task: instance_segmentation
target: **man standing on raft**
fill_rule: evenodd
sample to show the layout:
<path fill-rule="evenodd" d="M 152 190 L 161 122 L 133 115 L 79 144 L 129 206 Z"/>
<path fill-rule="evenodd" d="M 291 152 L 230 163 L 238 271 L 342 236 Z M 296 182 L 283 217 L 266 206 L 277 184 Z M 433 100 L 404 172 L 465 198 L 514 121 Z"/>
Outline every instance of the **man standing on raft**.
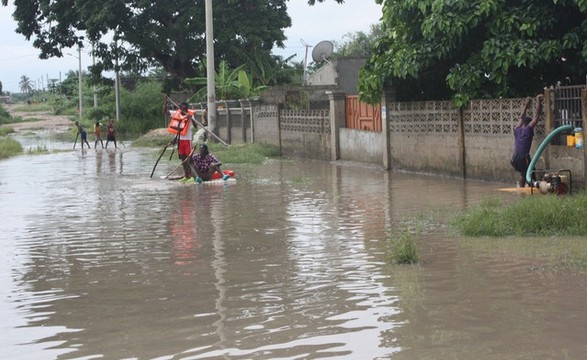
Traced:
<path fill-rule="evenodd" d="M 534 128 L 538 122 L 541 115 L 543 94 L 536 95 L 535 111 L 534 112 L 533 117 L 527 116 L 526 113 L 531 101 L 531 97 L 526 98 L 519 120 L 514 129 L 514 152 L 510 162 L 513 168 L 521 174 L 521 176 L 518 182 L 518 187 L 525 187 L 526 183 L 526 173 L 531 162 L 530 151 L 534 134 Z"/>
<path fill-rule="evenodd" d="M 197 126 L 197 124 L 193 118 L 195 111 L 191 110 L 186 102 L 179 103 L 179 109 L 174 112 L 171 117 L 169 126 L 167 130 L 168 132 L 176 135 L 176 139 L 179 139 L 178 144 L 178 153 L 179 157 L 182 161 L 182 165 L 184 170 L 184 176 L 188 178 L 192 177 L 196 174 L 193 174 L 191 163 L 187 160 L 192 152 L 192 126 Z"/>

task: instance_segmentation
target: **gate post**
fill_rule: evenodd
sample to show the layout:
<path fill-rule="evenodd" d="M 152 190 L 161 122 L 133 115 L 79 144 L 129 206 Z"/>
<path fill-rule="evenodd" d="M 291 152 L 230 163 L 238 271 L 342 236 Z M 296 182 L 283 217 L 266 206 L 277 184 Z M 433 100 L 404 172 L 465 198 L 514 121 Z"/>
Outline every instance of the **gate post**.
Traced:
<path fill-rule="evenodd" d="M 547 136 L 555 127 L 555 121 L 554 106 L 555 96 L 554 89 L 549 89 L 545 88 L 544 91 L 543 105 L 544 121 L 544 135 Z M 550 145 L 543 151 L 543 156 L 545 165 L 545 169 L 549 169 L 551 165 L 550 164 Z"/>
<path fill-rule="evenodd" d="M 587 89 L 581 89 L 581 103 L 582 121 L 583 137 L 585 140 L 585 134 L 587 133 L 586 129 L 587 123 Z M 587 188 L 587 148 L 584 144 L 583 149 L 583 188 Z"/>
<path fill-rule="evenodd" d="M 340 159 L 339 129 L 345 127 L 346 118 L 345 95 L 344 91 L 326 91 L 330 103 L 329 114 L 330 123 L 331 141 L 331 160 L 334 161 Z"/>

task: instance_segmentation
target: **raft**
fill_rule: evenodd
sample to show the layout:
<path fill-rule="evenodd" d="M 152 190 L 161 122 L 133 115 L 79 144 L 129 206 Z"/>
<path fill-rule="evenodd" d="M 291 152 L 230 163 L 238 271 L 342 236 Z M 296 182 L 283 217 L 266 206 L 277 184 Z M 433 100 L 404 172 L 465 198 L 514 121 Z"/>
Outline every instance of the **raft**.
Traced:
<path fill-rule="evenodd" d="M 200 183 L 195 182 L 194 178 L 189 178 L 187 179 L 182 176 L 175 176 L 166 178 L 167 180 L 178 181 L 185 183 L 204 184 L 220 184 L 228 182 L 232 182 L 236 181 L 235 177 L 235 172 L 231 170 L 223 170 L 223 174 L 229 176 L 228 180 L 223 180 L 220 174 L 217 172 L 213 174 L 211 179 L 204 181 Z"/>

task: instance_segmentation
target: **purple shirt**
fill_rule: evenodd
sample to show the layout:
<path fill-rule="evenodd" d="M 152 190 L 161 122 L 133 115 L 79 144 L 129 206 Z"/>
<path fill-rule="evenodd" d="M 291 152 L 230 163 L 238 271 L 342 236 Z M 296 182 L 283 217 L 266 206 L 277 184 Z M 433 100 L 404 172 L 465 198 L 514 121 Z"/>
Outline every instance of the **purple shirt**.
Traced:
<path fill-rule="evenodd" d="M 198 153 L 193 156 L 193 160 L 194 164 L 198 171 L 205 173 L 209 171 L 211 165 L 215 163 L 218 163 L 218 161 L 213 155 L 209 154 L 207 156 L 203 157 Z"/>
<path fill-rule="evenodd" d="M 534 129 L 530 126 L 526 126 L 522 127 L 518 127 L 514 129 L 514 136 L 515 140 L 514 153 L 520 155 L 528 155 L 531 147 L 534 134 Z"/>

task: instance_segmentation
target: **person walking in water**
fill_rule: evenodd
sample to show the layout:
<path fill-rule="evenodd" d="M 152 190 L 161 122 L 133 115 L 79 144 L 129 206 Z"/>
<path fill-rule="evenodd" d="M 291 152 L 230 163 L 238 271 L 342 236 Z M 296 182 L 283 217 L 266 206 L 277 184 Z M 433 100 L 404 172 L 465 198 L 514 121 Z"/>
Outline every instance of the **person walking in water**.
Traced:
<path fill-rule="evenodd" d="M 84 143 L 87 144 L 89 150 L 91 148 L 87 140 L 87 133 L 84 128 L 80 125 L 79 121 L 75 121 L 75 123 L 78 133 L 76 136 L 76 141 L 77 139 L 77 135 L 80 135 L 81 137 L 81 141 L 82 151 L 84 147 Z M 75 142 L 74 144 L 74 149 L 75 147 Z"/>
<path fill-rule="evenodd" d="M 113 142 L 116 149 L 117 149 L 116 136 L 115 138 L 116 133 L 116 129 L 115 128 L 112 120 L 110 120 L 108 121 L 107 130 L 107 139 L 105 147 L 106 149 L 110 141 L 112 141 Z"/>
<path fill-rule="evenodd" d="M 101 125 L 97 120 L 94 126 L 94 133 L 96 138 L 95 143 L 95 149 L 97 148 L 97 144 L 99 141 L 103 149 L 104 147 L 104 146 L 102 138 L 102 130 Z"/>
<path fill-rule="evenodd" d="M 530 152 L 534 134 L 534 128 L 538 122 L 541 115 L 543 94 L 536 95 L 536 101 L 533 117 L 527 116 L 526 113 L 532 99 L 531 97 L 526 98 L 520 117 L 517 124 L 514 129 L 514 151 L 510 163 L 515 170 L 520 173 L 520 177 L 518 181 L 518 187 L 525 187 L 526 183 L 526 174 L 531 161 Z"/>

